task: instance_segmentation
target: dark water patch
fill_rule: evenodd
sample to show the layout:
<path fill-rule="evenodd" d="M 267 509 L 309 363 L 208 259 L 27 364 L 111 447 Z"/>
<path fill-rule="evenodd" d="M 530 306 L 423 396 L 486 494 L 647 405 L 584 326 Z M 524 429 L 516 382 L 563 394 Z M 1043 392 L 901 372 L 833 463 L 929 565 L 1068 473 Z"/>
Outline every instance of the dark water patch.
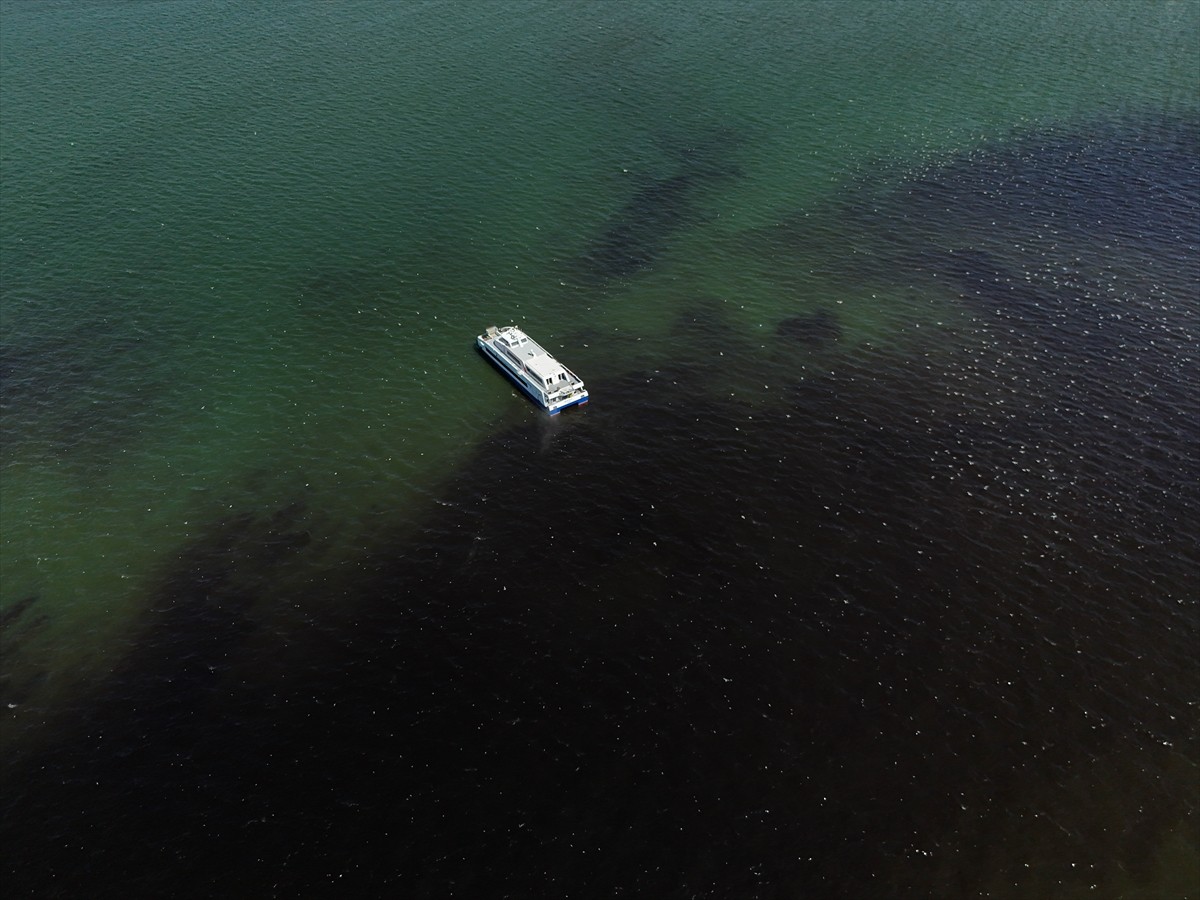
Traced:
<path fill-rule="evenodd" d="M 195 707 L 217 690 L 236 645 L 255 627 L 255 602 L 270 584 L 261 579 L 272 577 L 310 543 L 304 504 L 296 503 L 265 515 L 246 512 L 225 518 L 182 548 L 163 574 L 148 604 L 142 625 L 143 634 L 99 699 L 95 700 L 98 716 L 143 714 L 168 731 L 197 713 Z"/>
<path fill-rule="evenodd" d="M 75 326 L 65 334 L 50 336 L 9 336 L 0 347 L 0 397 L 5 414 L 15 411 L 18 405 L 44 403 L 50 395 L 80 389 L 98 378 L 108 360 L 114 355 L 124 353 L 136 347 L 138 340 L 120 336 L 114 323 L 102 321 Z"/>
<path fill-rule="evenodd" d="M 1127 282 L 1118 296 L 1080 277 L 1066 290 L 1023 276 L 982 253 L 963 266 L 958 252 L 941 269 L 960 278 L 961 296 L 977 314 L 974 348 L 965 350 L 955 364 L 960 389 L 990 399 L 991 411 L 984 413 L 1006 428 L 1005 439 L 1015 448 L 1048 447 L 1058 456 L 1068 435 L 1078 435 L 1077 441 L 1105 440 L 1126 466 L 1136 460 L 1142 474 L 1121 483 L 1121 489 L 1152 490 L 1160 496 L 1152 502 L 1147 496 L 1133 506 L 1164 516 L 1159 529 L 1177 508 L 1178 495 L 1162 486 L 1163 476 L 1200 475 L 1188 444 L 1193 438 L 1197 406 L 1194 374 L 1200 363 L 1195 329 L 1200 319 L 1176 298 L 1166 298 L 1154 284 Z M 1069 471 L 1073 480 L 1090 482 L 1099 496 L 1114 490 L 1101 471 L 1062 459 L 1060 472 Z M 1017 407 L 1002 407 L 1006 395 Z M 1170 280 L 1177 276 L 1165 271 L 1160 274 Z"/>
<path fill-rule="evenodd" d="M 115 884 L 133 870 L 141 890 L 179 895 L 370 892 L 507 896 L 870 896 L 881 878 L 902 872 L 916 895 L 934 881 L 918 850 L 971 858 L 974 825 L 1057 796 L 1056 818 L 1073 834 L 1079 812 L 1055 786 L 1110 751 L 1189 741 L 1183 698 L 1194 692 L 1186 619 L 1151 611 L 1186 586 L 1186 564 L 1152 542 L 1126 557 L 1114 537 L 1137 471 L 1082 418 L 1064 438 L 1119 489 L 1073 498 L 1075 530 L 1062 536 L 1037 497 L 990 504 L 990 491 L 1037 489 L 1017 461 L 1007 422 L 924 412 L 941 379 L 918 359 L 884 391 L 879 370 L 830 374 L 794 387 L 785 415 L 751 423 L 738 405 L 634 375 L 609 383 L 606 398 L 547 443 L 537 422 L 497 435 L 451 487 L 416 539 L 382 543 L 353 573 L 329 573 L 311 592 L 329 598 L 330 616 L 308 637 L 280 647 L 276 676 L 247 682 L 205 674 L 235 658 L 251 601 L 228 572 L 231 558 L 256 558 L 261 579 L 288 561 L 262 535 L 295 532 L 292 518 L 271 526 L 244 517 L 218 528 L 165 582 L 184 607 L 119 682 L 121 695 L 159 697 L 168 716 L 113 734 L 129 710 L 118 703 L 98 715 L 106 737 L 71 741 L 42 759 L 7 809 L 10 876 L 16 886 Z M 1187 803 L 1157 803 L 1152 783 L 1115 814 L 1157 839 Z M 1086 830 L 1095 847 L 1066 835 L 1053 852 L 1083 854 L 1101 881 L 1127 857 L 1117 837 Z M 1176 469 L 1172 484 L 1193 514 L 1200 499 Z M 167 678 L 192 671 L 182 700 Z"/>
<path fill-rule="evenodd" d="M 1179 294 L 1192 297 L 1200 288 L 1200 266 L 1195 223 L 1200 217 L 1200 121 L 1170 117 L 1134 116 L 1124 120 L 1086 123 L 1070 128 L 1044 129 L 980 147 L 916 172 L 898 173 L 884 166 L 882 175 L 853 181 L 821 207 L 787 214 L 774 226 L 753 230 L 742 238 L 751 257 L 773 261 L 782 279 L 793 262 L 807 274 L 849 284 L 910 283 L 949 276 L 963 281 L 964 294 L 991 294 L 994 303 L 1010 303 L 1031 315 L 1040 316 L 1045 294 L 1072 294 L 1087 286 L 1111 295 L 1131 273 L 1145 285 L 1161 277 L 1177 280 Z"/>
<path fill-rule="evenodd" d="M 34 443 L 44 446 L 51 454 L 74 454 L 81 450 L 94 463 L 111 457 L 113 449 L 129 441 L 159 409 L 165 397 L 165 385 L 155 374 L 160 371 L 162 346 L 125 326 L 106 320 L 78 325 L 59 335 L 8 335 L 0 349 L 0 415 L 4 416 L 9 448 Z"/>
<path fill-rule="evenodd" d="M 37 595 L 32 595 L 7 605 L 0 613 L 0 635 L 6 634 L 25 614 L 38 600 Z"/>
<path fill-rule="evenodd" d="M 340 319 L 353 314 L 361 308 L 363 303 L 371 294 L 371 287 L 374 281 L 371 273 L 338 267 L 330 267 L 312 271 L 306 274 L 300 283 L 294 297 L 295 306 L 306 316 L 321 318 L 330 317 Z"/>
<path fill-rule="evenodd" d="M 810 347 L 825 347 L 840 340 L 842 333 L 841 325 L 836 315 L 828 310 L 819 310 L 809 314 L 788 317 L 778 323 L 775 330 L 776 336 Z"/>
<path fill-rule="evenodd" d="M 0 674 L 0 702 L 4 707 L 4 719 L 8 718 L 12 710 L 19 709 L 34 700 L 49 681 L 50 673 L 45 669 L 16 666 L 8 664 Z M 4 650 L 11 662 L 20 651 L 20 646 L 6 646 Z M 46 619 L 39 618 L 31 624 L 35 628 L 45 624 Z M 8 728 L 15 727 L 11 722 L 6 722 L 3 727 Z"/>
<path fill-rule="evenodd" d="M 279 570 L 309 545 L 311 538 L 306 525 L 307 509 L 299 501 L 265 515 L 247 512 L 224 518 L 181 550 L 162 577 L 146 613 L 146 632 L 126 662 L 127 672 L 118 677 L 114 695 L 131 694 L 168 724 L 177 719 L 170 711 L 174 707 L 189 714 L 218 689 L 233 650 L 256 626 L 254 603 L 264 595 L 270 583 L 262 579 L 276 577 Z"/>
<path fill-rule="evenodd" d="M 701 190 L 719 180 L 741 176 L 741 171 L 730 156 L 739 143 L 734 130 L 728 129 L 717 136 L 703 135 L 691 141 L 663 138 L 672 145 L 673 175 L 650 180 L 636 189 L 630 198 L 606 225 L 603 231 L 584 252 L 577 265 L 584 282 L 603 283 L 626 279 L 652 267 L 678 229 L 700 221 L 695 197 Z"/>
<path fill-rule="evenodd" d="M 966 560 L 945 557 L 948 503 L 911 504 L 929 445 L 916 430 L 845 425 L 815 441 L 834 460 L 840 442 L 881 450 L 853 466 L 863 490 L 852 499 L 842 495 L 844 457 L 834 465 L 804 451 L 782 457 L 768 487 L 749 482 L 736 451 L 772 437 L 769 429 L 744 436 L 696 434 L 691 414 L 659 410 L 612 437 L 630 459 L 610 474 L 597 462 L 599 447 L 576 435 L 577 463 L 558 457 L 563 486 L 543 482 L 519 495 L 530 524 L 516 523 L 511 545 L 477 570 L 434 561 L 447 542 L 435 539 L 416 569 L 392 566 L 387 597 L 434 595 L 428 618 L 442 621 L 440 646 L 459 653 L 463 669 L 485 671 L 455 676 L 465 694 L 441 694 L 453 707 L 443 752 L 465 758 L 471 796 L 497 794 L 496 805 L 536 822 L 542 789 L 581 817 L 598 853 L 619 819 L 569 766 L 583 762 L 627 800 L 649 790 L 654 801 L 632 801 L 658 852 L 623 868 L 625 889 L 723 891 L 769 896 L 799 886 L 828 888 L 839 867 L 866 864 L 856 834 L 898 856 L 932 813 L 904 814 L 928 783 L 979 803 L 996 785 L 979 790 L 969 765 L 957 781 L 945 773 L 978 754 L 999 764 L 987 747 L 1014 727 L 1041 743 L 1042 766 L 1067 766 L 1087 754 L 1087 725 L 1059 741 L 1036 690 L 1005 691 L 1000 684 L 1061 677 L 1029 651 L 1040 635 L 1040 618 L 1022 612 L 1019 599 L 976 584 L 972 561 L 999 578 L 1003 551 L 971 551 Z M 571 574 L 590 562 L 586 542 L 549 553 L 544 525 L 565 502 L 577 541 L 605 542 L 617 555 L 596 560 L 607 568 L 642 560 L 656 536 L 689 534 L 711 554 L 701 560 L 669 541 L 661 565 L 626 567 L 621 585 Z M 583 472 L 584 456 L 598 491 L 615 478 L 623 492 L 670 514 L 643 534 L 630 507 L 623 523 L 608 516 L 593 527 L 570 496 L 571 475 Z M 738 536 L 758 519 L 778 541 L 804 543 L 816 549 L 801 580 L 789 566 L 760 567 L 762 548 Z M 504 547 L 504 529 L 462 510 L 440 532 Z M 553 845 L 561 878 L 609 889 L 619 886 L 562 845 Z M 536 855 L 538 840 L 484 832 L 476 837 L 494 855 L 501 846 Z M 667 443 L 678 472 L 666 473 L 638 451 L 660 439 Z M 434 611 L 453 598 L 473 599 L 468 622 L 452 623 Z M 729 408 L 691 406 L 711 432 L 732 421 Z M 521 596 L 494 619 L 493 598 L 516 588 L 503 574 L 520 569 Z M 1117 634 L 1075 632 L 1075 646 L 1093 651 Z M 507 744 L 497 718 L 534 740 L 534 748 Z M 820 860 L 813 871 L 782 863 L 802 848 Z M 940 730 L 923 741 L 914 713 L 923 709 Z M 993 635 L 981 644 L 953 645 L 986 622 Z M 943 720 L 949 701 L 971 711 L 958 726 Z M 418 653 L 416 636 L 396 636 L 388 649 Z M 966 616 L 962 633 L 944 624 L 948 604 Z M 490 750 L 473 746 L 479 728 L 500 733 Z M 496 485 L 521 484 L 524 480 L 503 464 Z M 820 410 L 827 398 L 819 389 L 799 409 Z M 886 516 L 888 547 L 872 547 L 883 535 L 872 513 Z M 686 852 L 696 842 L 711 849 L 708 863 Z M 585 809 L 609 811 L 592 827 Z M 832 656 L 820 650 L 827 640 L 842 649 Z M 846 565 L 863 552 L 870 566 Z M 534 785 L 521 784 L 537 766 Z M 501 559 L 509 568 L 488 572 Z"/>
<path fill-rule="evenodd" d="M 149 629 L 127 661 L 128 673 L 119 679 L 113 693 L 128 699 L 181 742 L 194 739 L 188 719 L 200 715 L 200 706 L 217 700 L 231 657 L 240 643 L 256 628 L 255 603 L 265 592 L 264 577 L 277 577 L 278 570 L 311 542 L 304 525 L 305 507 L 299 502 L 264 516 L 246 512 L 220 521 L 211 531 L 186 546 L 172 563 L 152 601 L 147 616 Z"/>
<path fill-rule="evenodd" d="M 726 338 L 731 324 L 728 317 L 722 312 L 720 299 L 704 297 L 689 305 L 678 314 L 672 326 L 672 335 L 692 338 L 714 345 Z"/>
<path fill-rule="evenodd" d="M 1197 236 L 1194 224 L 1200 216 L 1200 121 L 1145 117 L 1123 121 L 1097 123 L 1071 130 L 1038 132 L 977 150 L 902 182 L 895 190 L 853 206 L 855 216 L 887 228 L 887 222 L 902 222 L 906 233 L 921 240 L 946 245 L 937 237 L 959 231 L 974 238 L 976 248 L 990 242 L 1008 247 L 1019 259 L 1047 255 L 1090 268 L 1120 260 L 1124 255 L 1149 253 L 1180 268 L 1196 269 Z"/>
<path fill-rule="evenodd" d="M 306 277 L 297 293 L 296 303 L 304 309 L 319 313 L 328 308 L 344 312 L 347 296 L 354 284 L 354 280 L 350 274 L 341 270 L 326 270 L 312 273 Z"/>
<path fill-rule="evenodd" d="M 44 670 L 23 666 L 22 651 L 39 635 L 50 620 L 49 614 L 39 612 L 38 595 L 29 595 L 8 605 L 0 613 L 0 660 L 3 664 L 0 668 L 0 706 L 6 715 L 11 710 L 26 702 L 46 680 L 47 674 Z"/>
<path fill-rule="evenodd" d="M 932 402 L 961 396 L 988 430 L 1003 426 L 1005 434 L 991 436 L 1019 453 L 1034 447 L 1049 448 L 1057 461 L 1053 475 L 1078 502 L 1085 503 L 1083 481 L 1100 497 L 1112 492 L 1098 466 L 1083 465 L 1056 443 L 1059 435 L 1076 435 L 1075 441 L 1109 441 L 1131 474 L 1121 485 L 1133 507 L 1154 512 L 1153 533 L 1164 535 L 1179 515 L 1178 492 L 1163 486 L 1163 474 L 1194 476 L 1196 459 L 1186 446 L 1196 412 L 1197 331 L 1200 327 L 1200 263 L 1194 231 L 1183 226 L 1200 212 L 1196 122 L 1173 120 L 1134 120 L 1059 134 L 1041 133 L 979 150 L 890 186 L 876 185 L 844 198 L 839 226 L 859 233 L 850 254 L 831 247 L 828 276 L 849 284 L 896 286 L 890 294 L 908 291 L 916 308 L 920 292 L 959 299 L 972 313 L 970 328 Z M 812 251 L 799 217 L 761 235 L 771 252 Z M 1030 457 L 1029 470 L 1047 466 L 1045 457 Z M 1085 437 L 1089 418 L 1097 430 Z"/>
<path fill-rule="evenodd" d="M 245 687 L 232 677 L 239 650 L 258 627 L 257 601 L 266 593 L 267 579 L 278 576 L 308 543 L 304 506 L 296 504 L 265 515 L 246 513 L 226 518 L 183 549 L 157 585 L 138 641 L 107 681 L 82 695 L 69 732 L 84 746 L 89 774 L 76 764 L 83 758 L 53 746 L 27 764 L 58 773 L 60 795 L 76 806 L 71 813 L 35 802 L 40 786 L 13 779 L 11 769 L 4 773 L 4 831 L 27 836 L 45 829 L 82 842 L 62 846 L 64 864 L 81 866 L 67 881 L 93 882 L 97 896 L 106 896 L 162 881 L 153 868 L 175 858 L 182 872 L 187 872 L 191 841 L 180 836 L 178 815 L 202 822 L 211 807 L 239 808 L 247 788 L 238 781 L 242 757 L 255 754 L 253 717 L 230 705 Z M 151 870 L 127 872 L 110 880 L 100 854 L 123 843 L 111 834 L 134 823 L 143 845 L 138 862 Z M 42 895 L 62 895 L 55 884 L 62 873 L 51 872 Z M 23 874 L 12 886 L 19 892 L 31 883 Z M 7 870 L 24 866 L 6 856 Z"/>
<path fill-rule="evenodd" d="M 1200 325 L 1200 309 L 1188 309 L 1191 291 L 1200 292 L 1200 267 L 1192 274 L 1186 265 L 1124 279 L 1116 292 L 1113 284 L 1078 266 L 1056 266 L 1054 276 L 1032 271 L 984 251 L 959 248 L 944 251 L 930 250 L 904 257 L 900 264 L 906 271 L 937 276 L 956 288 L 959 298 L 981 317 L 980 323 L 990 321 L 1022 332 L 1062 352 L 1078 362 L 1098 362 L 1100 357 L 1119 356 L 1132 367 L 1146 364 L 1160 354 L 1155 341 L 1168 341 L 1186 356 L 1194 356 L 1189 336 L 1191 326 Z M 1168 287 L 1157 285 L 1155 276 L 1162 277 Z M 1182 296 L 1169 296 L 1182 289 Z"/>
<path fill-rule="evenodd" d="M 906 207 L 919 217 L 971 221 L 974 231 L 996 228 L 1015 235 L 1047 230 L 1052 236 L 1098 238 L 1183 252 L 1196 247 L 1195 223 L 1200 213 L 1200 121 L 1152 118 L 1099 124 L 1090 129 L 1033 135 L 973 153 L 968 159 L 957 160 L 907 185 Z"/>
<path fill-rule="evenodd" d="M 690 381 L 690 387 L 699 390 L 704 382 L 708 382 L 719 375 L 721 368 L 719 364 L 727 353 L 731 357 L 746 349 L 746 340 L 727 314 L 728 304 L 723 299 L 712 297 L 698 297 L 694 301 L 688 302 L 671 323 L 669 334 L 672 352 L 659 355 L 656 368 L 681 371 L 700 366 L 700 376 Z"/>
<path fill-rule="evenodd" d="M 1168 523 L 1179 515 L 1178 494 L 1164 486 L 1163 477 L 1200 477 L 1194 454 L 1188 449 L 1198 411 L 1194 374 L 1200 367 L 1200 350 L 1195 337 L 1200 315 L 1189 309 L 1187 297 L 1169 295 L 1153 281 L 1187 284 L 1191 274 L 1164 267 L 1153 280 L 1127 279 L 1117 294 L 1079 274 L 1065 287 L 1019 272 L 990 254 L 958 250 L 944 254 L 928 254 L 921 263 L 957 281 L 961 299 L 976 313 L 973 346 L 965 348 L 949 369 L 958 385 L 945 385 L 944 392 L 960 391 L 983 399 L 991 408 L 980 413 L 1006 428 L 1004 438 L 1015 448 L 1050 447 L 1059 458 L 1067 435 L 1078 435 L 1089 420 L 1097 430 L 1092 437 L 1079 436 L 1077 441 L 1102 440 L 1111 443 L 1126 465 L 1136 460 L 1142 474 L 1122 482 L 1121 488 L 1158 494 L 1156 501 L 1145 495 L 1132 506 L 1156 513 L 1155 533 L 1164 538 L 1172 528 Z M 1061 457 L 1057 476 L 1090 484 L 1097 497 L 1113 491 L 1113 485 L 1101 470 Z"/>
<path fill-rule="evenodd" d="M 686 219 L 690 211 L 688 196 L 694 184 L 693 176 L 677 175 L 666 179 L 655 181 L 637 190 L 604 231 L 584 254 L 581 262 L 584 272 L 593 280 L 602 282 L 625 278 L 650 267 L 663 250 L 668 238 Z"/>
<path fill-rule="evenodd" d="M 719 179 L 744 177 L 744 171 L 737 162 L 737 152 L 748 143 L 751 129 L 743 124 L 734 125 L 728 123 L 677 135 L 668 133 L 658 138 L 657 142 L 664 155 L 673 160 L 680 172 L 702 178 Z"/>

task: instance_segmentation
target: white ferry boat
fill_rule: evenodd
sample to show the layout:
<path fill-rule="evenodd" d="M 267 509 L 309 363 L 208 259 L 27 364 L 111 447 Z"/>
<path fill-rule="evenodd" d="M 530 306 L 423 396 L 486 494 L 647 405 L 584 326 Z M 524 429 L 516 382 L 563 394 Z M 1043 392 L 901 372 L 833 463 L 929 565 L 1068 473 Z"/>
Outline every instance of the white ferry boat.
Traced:
<path fill-rule="evenodd" d="M 477 346 L 487 356 L 526 393 L 553 415 L 570 406 L 587 404 L 589 396 L 582 380 L 554 358 L 516 326 L 489 326 L 484 334 L 478 335 Z"/>

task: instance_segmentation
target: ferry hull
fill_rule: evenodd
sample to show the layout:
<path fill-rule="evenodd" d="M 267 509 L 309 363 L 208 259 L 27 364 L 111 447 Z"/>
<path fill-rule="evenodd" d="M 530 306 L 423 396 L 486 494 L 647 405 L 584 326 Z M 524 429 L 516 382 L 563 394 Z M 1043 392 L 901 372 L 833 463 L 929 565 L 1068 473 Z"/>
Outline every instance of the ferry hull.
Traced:
<path fill-rule="evenodd" d="M 549 415 L 556 415 L 563 410 L 573 406 L 578 406 L 587 405 L 589 398 L 586 392 L 581 397 L 574 398 L 569 401 L 551 408 L 547 408 Z"/>
<path fill-rule="evenodd" d="M 559 414 L 562 410 L 574 406 L 586 405 L 590 399 L 586 387 L 577 395 L 560 402 L 548 401 L 534 388 L 525 382 L 520 373 L 514 368 L 513 363 L 492 347 L 481 335 L 476 342 L 478 350 L 491 361 L 493 365 L 506 375 L 526 396 L 552 416 Z"/>

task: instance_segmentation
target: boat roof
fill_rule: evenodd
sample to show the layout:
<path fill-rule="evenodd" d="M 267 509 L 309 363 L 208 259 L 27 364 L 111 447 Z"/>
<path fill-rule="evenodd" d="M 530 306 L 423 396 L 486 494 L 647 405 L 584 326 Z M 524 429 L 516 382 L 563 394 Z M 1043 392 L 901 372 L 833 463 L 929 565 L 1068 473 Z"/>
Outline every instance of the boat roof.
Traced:
<path fill-rule="evenodd" d="M 517 327 L 513 326 L 499 332 L 497 339 L 514 350 L 518 351 L 518 355 L 533 374 L 543 380 L 556 378 L 559 374 L 565 372 L 564 367 L 540 346 Z"/>
<path fill-rule="evenodd" d="M 526 362 L 527 367 L 537 376 L 543 380 L 555 378 L 564 371 L 563 366 L 547 354 L 543 352 L 542 354 L 529 358 Z"/>

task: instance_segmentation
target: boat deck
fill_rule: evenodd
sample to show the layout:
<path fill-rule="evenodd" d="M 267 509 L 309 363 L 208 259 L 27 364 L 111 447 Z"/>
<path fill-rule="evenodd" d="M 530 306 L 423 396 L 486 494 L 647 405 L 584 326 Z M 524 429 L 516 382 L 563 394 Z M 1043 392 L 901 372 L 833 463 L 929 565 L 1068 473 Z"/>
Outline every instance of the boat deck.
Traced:
<path fill-rule="evenodd" d="M 553 415 L 566 406 L 587 403 L 588 393 L 582 379 L 564 366 L 535 341 L 514 325 L 501 328 L 490 326 L 477 342 L 512 379 Z"/>

